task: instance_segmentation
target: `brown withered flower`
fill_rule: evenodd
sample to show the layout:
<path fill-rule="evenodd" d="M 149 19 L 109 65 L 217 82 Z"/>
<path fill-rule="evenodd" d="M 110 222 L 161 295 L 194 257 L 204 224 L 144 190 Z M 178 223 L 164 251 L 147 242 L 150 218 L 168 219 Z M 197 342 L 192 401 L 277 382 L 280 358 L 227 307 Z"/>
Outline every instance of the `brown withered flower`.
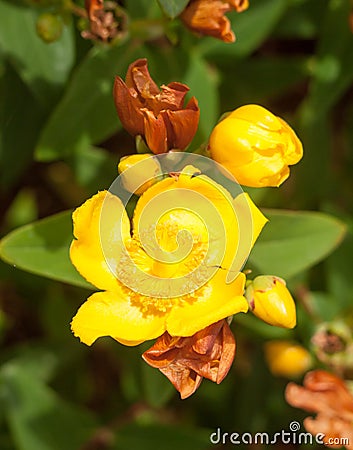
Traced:
<path fill-rule="evenodd" d="M 199 110 L 196 98 L 192 97 L 185 107 L 183 107 L 185 97 L 189 89 L 187 85 L 177 82 L 173 82 L 159 89 L 151 77 L 149 73 L 146 59 L 138 59 L 128 67 L 125 83 L 118 75 L 115 79 L 114 90 L 114 99 L 118 115 L 124 128 L 133 136 L 141 135 L 149 148 L 155 154 L 164 153 L 172 149 L 184 150 L 192 140 L 197 130 L 199 118 Z"/>
<path fill-rule="evenodd" d="M 158 339 L 153 346 L 142 355 L 143 359 L 151 366 L 160 370 L 172 383 L 179 392 L 182 399 L 189 397 L 197 390 L 203 378 L 207 378 L 218 384 L 225 378 L 232 364 L 235 354 L 236 345 L 234 337 L 226 320 L 224 319 L 209 326 L 190 337 L 172 337 L 166 332 Z"/>
<path fill-rule="evenodd" d="M 89 29 L 82 31 L 81 36 L 86 39 L 97 40 L 107 42 L 125 34 L 126 23 L 126 17 L 118 7 L 117 3 L 113 1 L 104 2 L 104 0 L 85 0 L 85 8 L 89 22 Z"/>
<path fill-rule="evenodd" d="M 288 384 L 285 393 L 286 400 L 291 405 L 317 414 L 315 418 L 311 417 L 307 417 L 304 421 L 304 425 L 307 431 L 314 435 L 321 433 L 324 434 L 323 441 L 326 446 L 333 448 L 341 448 L 343 444 L 348 450 L 353 450 L 353 396 L 342 379 L 331 373 L 321 370 L 317 370 L 306 373 L 302 387 L 292 382 Z"/>
<path fill-rule="evenodd" d="M 180 16 L 181 19 L 189 29 L 203 35 L 208 35 L 229 43 L 235 42 L 235 35 L 231 29 L 231 25 L 227 17 L 225 17 L 225 13 L 234 10 L 238 12 L 242 12 L 248 8 L 249 4 L 248 0 L 191 0 Z"/>

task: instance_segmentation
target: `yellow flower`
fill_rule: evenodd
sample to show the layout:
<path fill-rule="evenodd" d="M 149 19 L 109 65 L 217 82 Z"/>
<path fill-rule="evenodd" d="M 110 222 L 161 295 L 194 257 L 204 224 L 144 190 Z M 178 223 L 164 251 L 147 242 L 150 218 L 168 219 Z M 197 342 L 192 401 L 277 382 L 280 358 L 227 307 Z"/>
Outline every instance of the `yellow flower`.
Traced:
<path fill-rule="evenodd" d="M 155 183 L 157 182 L 162 173 L 160 165 L 157 159 L 151 155 L 147 154 L 135 154 L 123 157 L 122 157 L 118 166 L 118 170 L 120 174 L 122 186 L 128 191 L 137 195 L 140 195 Z"/>
<path fill-rule="evenodd" d="M 72 243 L 70 251 L 71 260 L 81 275 L 103 292 L 94 293 L 80 308 L 72 322 L 72 330 L 85 344 L 90 345 L 100 336 L 109 336 L 126 345 L 136 345 L 146 340 L 157 338 L 166 331 L 172 336 L 191 336 L 207 326 L 236 313 L 247 311 L 248 305 L 244 296 L 245 274 L 237 272 L 231 281 L 227 280 L 238 245 L 241 231 L 237 223 L 237 205 L 247 203 L 251 219 L 249 231 L 251 235 L 249 251 L 267 220 L 251 201 L 247 194 L 240 194 L 234 200 L 224 188 L 191 166 L 187 166 L 181 173 L 173 174 L 149 188 L 140 198 L 135 209 L 131 235 L 129 221 L 123 205 L 119 198 L 105 191 L 100 192 L 87 201 L 73 213 L 75 239 Z"/>
<path fill-rule="evenodd" d="M 288 165 L 296 164 L 302 157 L 303 153 L 302 144 L 294 132 L 286 122 L 259 105 L 245 105 L 235 110 L 218 123 L 211 133 L 209 144 L 209 150 L 213 159 L 224 166 L 235 178 L 239 184 L 251 187 L 280 186 L 288 177 L 290 172 Z"/>
<path fill-rule="evenodd" d="M 252 312 L 256 316 L 268 324 L 285 328 L 293 328 L 296 324 L 296 311 L 294 301 L 288 289 L 284 280 L 275 276 L 257 276 L 252 282 L 248 282 L 245 294 Z"/>
<path fill-rule="evenodd" d="M 306 372 L 312 366 L 312 359 L 310 353 L 302 346 L 293 342 L 284 340 L 278 340 L 274 341 L 270 341 L 265 344 L 265 358 L 272 374 L 276 376 L 283 376 L 288 378 L 297 377 Z"/>

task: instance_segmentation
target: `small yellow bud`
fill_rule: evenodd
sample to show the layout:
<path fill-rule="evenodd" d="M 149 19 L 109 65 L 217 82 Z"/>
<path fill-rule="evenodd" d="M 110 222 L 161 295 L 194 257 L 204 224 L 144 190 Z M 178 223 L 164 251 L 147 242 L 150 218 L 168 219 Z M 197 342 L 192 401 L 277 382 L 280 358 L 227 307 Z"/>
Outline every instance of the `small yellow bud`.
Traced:
<path fill-rule="evenodd" d="M 245 105 L 233 111 L 217 124 L 210 135 L 209 148 L 212 159 L 224 166 L 235 178 L 239 184 L 252 187 L 279 186 L 288 178 L 290 171 L 288 166 L 295 164 L 302 158 L 303 151 L 301 142 L 289 125 L 283 120 L 259 105 Z"/>
<path fill-rule="evenodd" d="M 159 162 L 154 156 L 146 154 L 133 154 L 135 155 L 126 156 L 121 159 L 118 166 L 118 170 L 120 174 L 122 186 L 128 191 L 137 195 L 141 195 L 143 193 L 154 184 L 161 179 L 162 171 Z"/>
<path fill-rule="evenodd" d="M 296 324 L 296 311 L 294 301 L 288 289 L 284 280 L 275 276 L 257 276 L 254 280 L 249 282 L 247 286 L 245 295 L 248 301 L 251 312 L 265 322 L 271 325 L 286 328 L 293 328 Z"/>
<path fill-rule="evenodd" d="M 290 341 L 281 340 L 265 342 L 265 358 L 271 372 L 276 376 L 283 376 L 289 378 L 294 378 L 300 376 L 312 367 L 312 358 L 309 352 L 305 348 L 298 344 Z"/>

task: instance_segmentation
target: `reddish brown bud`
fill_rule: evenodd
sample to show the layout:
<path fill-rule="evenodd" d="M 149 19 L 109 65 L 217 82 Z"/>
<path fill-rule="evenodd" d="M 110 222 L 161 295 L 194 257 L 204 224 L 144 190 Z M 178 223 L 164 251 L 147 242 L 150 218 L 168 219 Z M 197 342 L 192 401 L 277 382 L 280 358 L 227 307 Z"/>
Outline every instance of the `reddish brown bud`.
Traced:
<path fill-rule="evenodd" d="M 201 34 L 215 37 L 229 43 L 235 41 L 235 36 L 230 27 L 231 26 L 229 20 L 225 17 L 225 13 L 234 10 L 241 12 L 248 8 L 248 0 L 192 0 L 180 16 L 185 25 L 190 29 Z"/>
<path fill-rule="evenodd" d="M 149 74 L 146 59 L 139 59 L 130 65 L 128 69 L 125 82 L 120 77 L 116 77 L 114 87 L 114 99 L 118 115 L 123 126 L 133 136 L 140 135 L 144 138 L 148 147 L 155 153 L 164 153 L 172 149 L 184 150 L 189 145 L 197 130 L 199 118 L 199 109 L 196 100 L 193 96 L 184 109 L 183 105 L 185 97 L 189 89 L 186 85 L 176 82 L 161 86 L 160 90 Z"/>
<path fill-rule="evenodd" d="M 323 370 L 315 370 L 307 374 L 304 379 L 303 387 L 293 383 L 288 383 L 285 394 L 287 402 L 291 405 L 317 414 L 315 418 L 309 417 L 304 420 L 304 425 L 307 431 L 314 435 L 322 432 L 325 436 L 325 446 L 336 448 L 340 448 L 341 445 L 333 444 L 329 444 L 331 437 L 333 442 L 338 438 L 343 442 L 342 438 L 346 438 L 348 444 L 344 446 L 349 450 L 353 450 L 353 396 L 342 379 L 335 375 Z"/>
<path fill-rule="evenodd" d="M 233 335 L 226 320 L 222 320 L 209 326 L 190 337 L 172 337 L 166 332 L 157 340 L 153 346 L 142 355 L 144 360 L 153 367 L 158 368 L 171 381 L 174 386 L 180 393 L 182 399 L 186 398 L 193 394 L 199 386 L 203 377 L 207 378 L 219 384 L 226 376 L 232 364 L 235 355 L 236 343 Z"/>

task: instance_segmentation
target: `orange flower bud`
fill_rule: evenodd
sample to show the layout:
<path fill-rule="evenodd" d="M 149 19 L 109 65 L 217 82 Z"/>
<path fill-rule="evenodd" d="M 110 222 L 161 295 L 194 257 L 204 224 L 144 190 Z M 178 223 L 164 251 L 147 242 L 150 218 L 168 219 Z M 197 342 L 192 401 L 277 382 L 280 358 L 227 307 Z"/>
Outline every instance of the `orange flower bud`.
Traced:
<path fill-rule="evenodd" d="M 218 384 L 225 378 L 233 362 L 235 354 L 236 345 L 234 337 L 226 320 L 224 319 L 209 326 L 190 337 L 172 337 L 166 332 L 158 339 L 153 346 L 142 355 L 144 360 L 151 366 L 157 368 L 171 381 L 174 386 L 180 393 L 182 399 L 186 398 L 193 394 L 199 386 L 203 377 L 207 378 Z"/>
<path fill-rule="evenodd" d="M 294 132 L 285 121 L 258 105 L 246 105 L 237 109 L 228 115 L 216 125 L 211 134 L 209 142 L 211 157 L 226 168 L 236 179 L 240 184 L 251 187 L 279 186 L 288 178 L 290 171 L 288 166 L 295 164 L 302 158 L 303 153 L 302 144 Z"/>
<path fill-rule="evenodd" d="M 248 8 L 248 0 L 192 0 L 180 16 L 181 19 L 188 28 L 203 35 L 208 35 L 222 40 L 222 41 L 230 43 L 235 41 L 235 36 L 230 27 L 230 22 L 224 15 L 225 13 L 235 9 L 238 13 Z"/>
<path fill-rule="evenodd" d="M 296 324 L 296 313 L 294 301 L 288 289 L 287 290 L 285 280 L 275 276 L 258 276 L 252 281 L 248 282 L 245 295 L 248 301 L 251 312 L 265 322 L 271 325 L 287 328 L 293 328 Z"/>
<path fill-rule="evenodd" d="M 265 344 L 265 357 L 270 370 L 276 376 L 282 376 L 290 378 L 299 376 L 306 372 L 312 366 L 312 359 L 310 353 L 305 348 L 300 345 L 290 341 L 280 340 L 270 341 Z"/>
<path fill-rule="evenodd" d="M 120 77 L 116 77 L 114 88 L 114 99 L 118 115 L 124 127 L 133 136 L 141 135 L 152 152 L 156 154 L 167 152 L 172 149 L 183 150 L 190 144 L 197 130 L 199 118 L 199 110 L 196 98 L 192 97 L 185 107 L 183 107 L 185 97 L 189 89 L 186 85 L 176 82 L 161 86 L 160 90 L 149 74 L 146 59 L 139 59 L 130 65 L 128 69 L 125 83 Z"/>

